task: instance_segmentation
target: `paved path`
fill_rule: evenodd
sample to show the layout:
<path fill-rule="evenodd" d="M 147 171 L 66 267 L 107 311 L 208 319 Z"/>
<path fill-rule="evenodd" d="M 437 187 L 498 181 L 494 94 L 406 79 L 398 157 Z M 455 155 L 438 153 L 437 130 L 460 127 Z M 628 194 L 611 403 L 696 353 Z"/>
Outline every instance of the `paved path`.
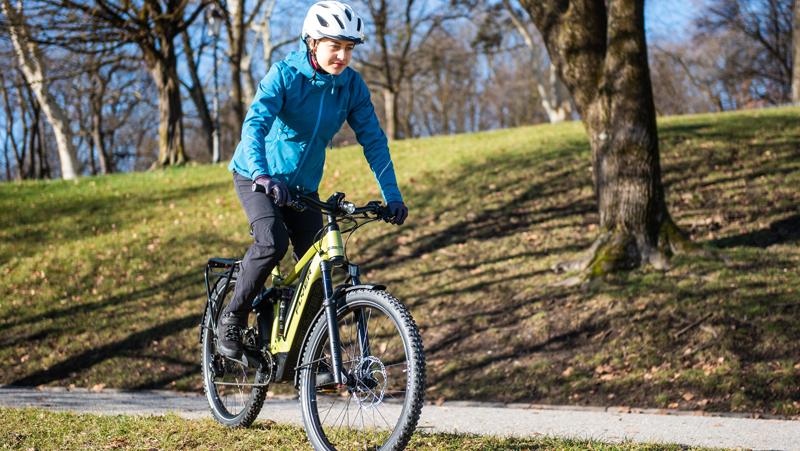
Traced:
<path fill-rule="evenodd" d="M 425 405 L 419 427 L 425 431 L 487 434 L 503 436 L 528 436 L 545 435 L 600 440 L 613 443 L 628 440 L 653 443 L 674 443 L 686 445 L 736 448 L 800 450 L 800 421 L 688 415 L 664 415 L 652 413 L 626 413 L 605 409 L 535 408 L 522 405 L 505 406 L 466 402 L 448 402 L 440 406 Z M 160 391 L 128 391 L 106 390 L 96 393 L 85 390 L 44 389 L 0 387 L 0 406 L 16 407 L 31 406 L 60 410 L 105 414 L 157 415 L 172 412 L 190 419 L 210 417 L 205 399 L 202 395 Z M 295 398 L 269 398 L 259 418 L 302 425 L 299 403 Z"/>

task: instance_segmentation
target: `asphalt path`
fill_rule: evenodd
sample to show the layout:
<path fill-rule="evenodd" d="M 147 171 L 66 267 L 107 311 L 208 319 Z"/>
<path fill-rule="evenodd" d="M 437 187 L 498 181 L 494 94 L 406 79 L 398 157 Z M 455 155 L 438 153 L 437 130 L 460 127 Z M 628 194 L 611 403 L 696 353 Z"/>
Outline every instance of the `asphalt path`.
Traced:
<path fill-rule="evenodd" d="M 593 439 L 613 443 L 628 441 L 647 443 L 667 443 L 694 446 L 779 450 L 800 450 L 800 420 L 759 419 L 727 416 L 713 416 L 674 412 L 670 414 L 659 414 L 654 411 L 628 412 L 629 409 L 556 407 L 463 402 L 446 402 L 440 405 L 425 405 L 418 429 L 433 432 L 449 432 L 487 435 L 527 437 L 544 435 L 568 438 Z M 43 389 L 0 386 L 0 407 L 39 407 L 53 410 L 100 414 L 161 415 L 171 412 L 188 419 L 211 418 L 205 398 L 201 395 L 166 391 L 137 391 L 68 389 L 52 388 Z M 302 425 L 299 402 L 296 398 L 272 397 L 267 400 L 258 419 Z"/>

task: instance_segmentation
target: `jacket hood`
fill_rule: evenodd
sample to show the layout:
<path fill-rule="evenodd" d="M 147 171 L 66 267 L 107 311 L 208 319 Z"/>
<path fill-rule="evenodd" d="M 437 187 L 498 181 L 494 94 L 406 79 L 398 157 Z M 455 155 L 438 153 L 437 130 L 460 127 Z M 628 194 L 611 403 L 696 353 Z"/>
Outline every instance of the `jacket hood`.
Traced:
<path fill-rule="evenodd" d="M 325 74 L 315 71 L 309 59 L 307 47 L 304 41 L 300 39 L 300 45 L 298 49 L 289 53 L 284 60 L 285 63 L 294 68 L 300 73 L 311 81 L 316 87 L 325 87 L 330 86 L 334 87 L 341 86 L 350 74 L 351 69 L 349 67 L 339 75 Z"/>

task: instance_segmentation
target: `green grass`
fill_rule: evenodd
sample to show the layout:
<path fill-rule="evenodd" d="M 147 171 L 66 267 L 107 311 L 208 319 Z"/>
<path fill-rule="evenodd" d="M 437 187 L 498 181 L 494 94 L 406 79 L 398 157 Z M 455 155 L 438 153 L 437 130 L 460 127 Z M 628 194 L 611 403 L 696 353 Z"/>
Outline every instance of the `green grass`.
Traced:
<path fill-rule="evenodd" d="M 719 249 L 724 259 L 678 256 L 668 272 L 637 271 L 616 275 L 587 289 L 551 286 L 563 277 L 549 271 L 554 263 L 577 256 L 590 245 L 597 231 L 588 146 L 581 123 L 547 125 L 458 136 L 402 141 L 391 146 L 399 180 L 411 212 L 408 224 L 398 228 L 381 223 L 361 229 L 349 242 L 348 255 L 365 269 L 364 280 L 384 284 L 410 307 L 422 330 L 429 365 L 427 398 L 740 411 L 800 415 L 800 249 L 800 108 L 667 118 L 659 122 L 663 175 L 671 214 L 696 242 Z M 200 390 L 198 324 L 204 300 L 202 269 L 208 256 L 241 256 L 249 243 L 247 224 L 223 164 L 65 181 L 0 184 L 0 369 L 0 383 Z M 358 148 L 332 149 L 320 193 L 342 191 L 359 203 L 378 197 L 378 189 Z"/>
<path fill-rule="evenodd" d="M 299 427 L 260 421 L 247 429 L 228 429 L 210 420 L 187 420 L 174 415 L 144 417 L 83 415 L 50 412 L 39 409 L 0 409 L 0 443 L 13 449 L 203 449 L 220 449 L 243 450 L 264 449 L 281 450 L 310 448 L 304 430 Z M 407 449 L 432 450 L 508 450 L 556 449 L 563 450 L 671 450 L 686 449 L 676 445 L 653 445 L 626 443 L 612 445 L 601 442 L 544 437 L 526 438 L 497 438 L 468 435 L 416 433 Z"/>

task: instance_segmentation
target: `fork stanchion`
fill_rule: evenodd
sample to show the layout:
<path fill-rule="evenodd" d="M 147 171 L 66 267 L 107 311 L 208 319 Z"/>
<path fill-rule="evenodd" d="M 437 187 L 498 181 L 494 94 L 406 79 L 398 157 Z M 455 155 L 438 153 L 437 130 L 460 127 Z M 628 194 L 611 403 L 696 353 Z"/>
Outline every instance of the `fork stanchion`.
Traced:
<path fill-rule="evenodd" d="M 320 263 L 321 267 L 324 295 L 323 307 L 327 318 L 333 375 L 335 384 L 340 385 L 343 383 L 342 376 L 342 364 L 339 332 L 337 322 L 336 302 L 333 296 L 333 291 L 331 273 L 333 264 L 330 261 L 324 260 Z"/>

